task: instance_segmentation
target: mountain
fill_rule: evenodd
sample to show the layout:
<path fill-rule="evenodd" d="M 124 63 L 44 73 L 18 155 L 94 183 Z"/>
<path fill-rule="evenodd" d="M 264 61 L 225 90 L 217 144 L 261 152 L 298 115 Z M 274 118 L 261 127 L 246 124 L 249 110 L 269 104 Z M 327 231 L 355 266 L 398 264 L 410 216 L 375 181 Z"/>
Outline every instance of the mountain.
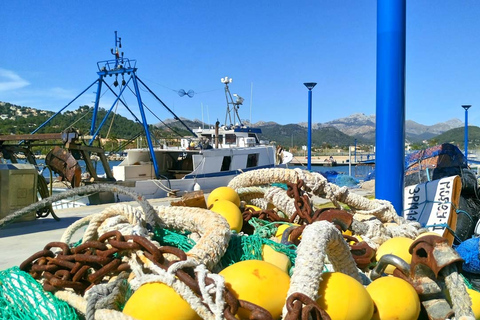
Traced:
<path fill-rule="evenodd" d="M 346 117 L 323 123 L 316 123 L 312 124 L 312 143 L 314 147 L 320 147 L 325 145 L 336 146 L 344 146 L 353 145 L 355 138 L 358 144 L 367 144 L 371 145 L 375 144 L 375 133 L 376 119 L 375 115 L 368 116 L 362 113 L 358 113 Z M 304 123 L 281 125 L 277 123 L 261 121 L 252 124 L 245 120 L 246 125 L 262 129 L 261 139 L 269 141 L 275 141 L 276 144 L 284 146 L 299 146 L 307 144 L 307 134 L 308 124 Z M 419 144 L 426 140 L 429 140 L 449 130 L 461 127 L 463 129 L 463 122 L 458 119 L 453 119 L 448 121 L 429 126 L 421 124 L 411 120 L 407 120 L 405 125 L 406 137 L 407 142 Z M 199 120 L 192 121 L 185 119 L 181 121 L 193 128 L 203 125 Z M 163 121 L 175 126 L 181 125 L 170 121 Z M 442 141 L 447 142 L 451 140 Z"/>
<path fill-rule="evenodd" d="M 321 124 L 312 125 L 312 128 L 333 127 L 350 136 L 372 142 L 373 143 L 375 139 L 375 134 L 376 116 L 372 115 L 368 116 L 362 113 L 356 113 L 344 118 L 338 119 Z M 451 120 L 430 126 L 423 125 L 411 120 L 406 120 L 405 127 L 406 140 L 413 143 L 418 143 L 430 139 L 451 129 L 463 127 L 464 123 L 458 119 L 451 119 Z M 307 127 L 306 123 L 301 123 L 301 125 Z"/>
<path fill-rule="evenodd" d="M 324 123 L 316 123 L 312 125 L 312 143 L 314 147 L 331 146 L 351 146 L 356 138 L 358 144 L 367 144 L 371 145 L 375 143 L 375 116 L 358 113 L 349 116 Z M 4 102 L 0 102 L 0 134 L 16 134 L 29 133 L 55 113 L 53 112 L 18 106 Z M 430 126 L 423 125 L 411 120 L 406 120 L 406 139 L 413 143 L 420 143 L 425 140 L 434 139 L 440 143 L 454 141 L 459 144 L 463 139 L 463 122 L 458 119 L 454 119 Z M 251 125 L 247 122 L 250 126 L 262 129 L 261 139 L 275 142 L 285 147 L 307 145 L 307 123 L 281 125 L 274 122 L 260 121 Z M 46 127 L 40 132 L 58 132 L 72 126 L 84 133 L 88 132 L 90 128 L 88 117 L 82 118 L 93 111 L 90 106 L 81 106 L 77 110 L 64 112 L 52 121 L 51 126 Z M 166 119 L 155 125 L 155 139 L 179 137 L 177 136 L 190 134 L 178 120 L 182 121 L 186 126 L 193 129 L 208 125 L 197 119 L 191 120 L 182 117 L 177 119 Z M 111 126 L 109 117 L 108 125 L 104 126 L 100 134 L 104 137 L 108 135 L 119 138 L 128 138 L 134 136 L 143 130 L 141 125 L 116 114 L 115 119 L 116 126 Z M 469 134 L 470 141 L 480 141 L 480 131 L 477 139 L 475 128 Z M 106 114 L 106 110 L 100 109 L 98 117 L 102 117 Z"/>

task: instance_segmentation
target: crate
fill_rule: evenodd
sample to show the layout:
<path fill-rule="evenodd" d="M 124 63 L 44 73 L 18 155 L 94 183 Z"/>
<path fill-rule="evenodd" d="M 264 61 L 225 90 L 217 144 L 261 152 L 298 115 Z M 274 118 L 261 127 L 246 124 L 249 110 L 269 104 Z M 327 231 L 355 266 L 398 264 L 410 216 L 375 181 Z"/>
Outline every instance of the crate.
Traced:
<path fill-rule="evenodd" d="M 0 219 L 1 219 L 12 213 L 33 203 L 37 202 L 37 184 L 38 172 L 33 164 L 0 164 Z M 33 211 L 25 215 L 22 218 L 15 220 L 15 222 L 35 220 L 37 212 Z"/>

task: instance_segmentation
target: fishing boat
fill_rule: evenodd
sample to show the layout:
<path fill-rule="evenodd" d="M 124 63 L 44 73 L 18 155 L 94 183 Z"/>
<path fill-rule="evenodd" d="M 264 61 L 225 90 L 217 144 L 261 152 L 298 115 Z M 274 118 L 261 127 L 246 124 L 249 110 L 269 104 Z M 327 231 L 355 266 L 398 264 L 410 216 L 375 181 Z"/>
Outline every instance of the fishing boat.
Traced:
<path fill-rule="evenodd" d="M 206 128 L 201 127 L 191 130 L 192 136 L 182 138 L 180 147 L 172 147 L 154 148 L 153 152 L 157 168 L 151 158 L 150 149 L 132 149 L 126 150 L 128 156 L 118 165 L 113 167 L 113 175 L 117 181 L 123 181 L 124 185 L 132 187 L 147 198 L 155 198 L 164 197 L 179 192 L 191 191 L 200 188 L 209 192 L 217 187 L 227 185 L 232 178 L 243 172 L 263 168 L 284 167 L 293 159 L 292 155 L 281 148 L 277 148 L 273 145 L 262 143 L 259 137 L 262 129 L 249 127 L 243 124 L 238 114 L 238 110 L 244 99 L 230 92 L 229 85 L 233 79 L 225 77 L 221 80 L 225 85 L 225 95 L 227 99 L 227 108 L 225 122 L 236 123 L 228 125 L 220 125 L 218 120 L 214 126 Z"/>
<path fill-rule="evenodd" d="M 227 110 L 224 124 L 217 123 L 206 128 L 191 129 L 137 76 L 136 60 L 125 58 L 121 49 L 121 40 L 115 31 L 115 48 L 111 49 L 114 59 L 97 62 L 97 79 L 74 99 L 29 134 L 0 136 L 0 151 L 8 161 L 15 164 L 20 156 L 26 159 L 29 163 L 38 168 L 36 157 L 31 148 L 46 140 L 57 141 L 49 145 L 55 146 L 45 157 L 45 165 L 61 178 L 62 182 L 74 188 L 81 186 L 100 183 L 117 184 L 130 187 L 147 198 L 164 197 L 168 195 L 174 195 L 200 188 L 207 191 L 226 184 L 237 174 L 254 169 L 284 166 L 293 158 L 291 154 L 267 143 L 261 143 L 259 136 L 261 129 L 248 127 L 241 121 L 238 111 L 244 99 L 236 94 L 231 94 L 229 87 L 232 79 L 227 77 L 222 78 L 227 102 Z M 123 105 L 143 128 L 137 136 L 143 135 L 148 146 L 144 149 L 126 149 L 127 157 L 112 170 L 101 144 L 100 133 L 108 118 L 113 120 L 112 111 L 119 104 Z M 147 121 L 145 109 L 158 118 L 146 105 L 142 99 L 141 91 L 150 93 L 154 100 L 171 113 L 176 121 L 189 131 L 188 136 L 182 137 L 178 147 L 167 147 L 153 137 L 150 131 L 152 127 Z M 86 135 L 73 128 L 68 128 L 60 133 L 40 133 L 58 115 L 96 84 L 97 88 L 94 106 L 88 110 L 91 114 L 90 129 Z M 88 197 L 88 204 L 106 203 L 125 200 L 121 195 L 100 192 Z M 52 193 L 53 187 L 39 171 L 35 188 L 41 199 L 48 197 Z M 114 101 L 101 120 L 99 114 L 100 100 L 106 93 L 113 94 Z M 133 112 L 133 108 L 127 105 L 124 96 L 130 91 L 138 104 L 138 113 Z M 97 173 L 97 165 L 103 167 L 104 174 Z M 85 166 L 79 165 L 83 159 Z"/>

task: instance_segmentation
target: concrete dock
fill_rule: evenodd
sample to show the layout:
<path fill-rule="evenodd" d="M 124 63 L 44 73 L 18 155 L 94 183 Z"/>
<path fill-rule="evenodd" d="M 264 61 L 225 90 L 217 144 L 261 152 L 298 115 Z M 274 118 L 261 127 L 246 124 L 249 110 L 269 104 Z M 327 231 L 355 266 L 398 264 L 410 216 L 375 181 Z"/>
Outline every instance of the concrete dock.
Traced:
<path fill-rule="evenodd" d="M 22 222 L 14 222 L 0 229 L 0 245 L 1 249 L 0 270 L 4 270 L 14 266 L 18 266 L 33 254 L 43 249 L 46 244 L 60 240 L 65 230 L 76 221 L 84 217 L 92 214 L 99 213 L 113 204 L 94 205 L 67 209 L 55 210 L 55 214 L 61 219 L 57 222 L 50 214 L 48 217 Z M 159 206 L 169 206 L 171 201 L 179 200 L 178 198 L 149 199 L 150 204 L 154 207 Z M 123 202 L 123 204 L 128 204 L 136 207 L 139 206 L 138 202 L 133 201 L 131 202 Z M 73 240 L 79 240 L 82 235 L 79 229 L 79 233 Z"/>

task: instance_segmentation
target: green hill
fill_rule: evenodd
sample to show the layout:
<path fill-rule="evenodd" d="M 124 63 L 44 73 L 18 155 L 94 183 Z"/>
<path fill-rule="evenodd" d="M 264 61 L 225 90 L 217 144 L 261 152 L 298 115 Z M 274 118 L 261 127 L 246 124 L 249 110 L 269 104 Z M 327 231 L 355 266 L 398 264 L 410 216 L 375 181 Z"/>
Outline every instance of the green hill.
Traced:
<path fill-rule="evenodd" d="M 463 127 L 457 128 L 449 130 L 429 140 L 430 145 L 446 143 L 450 143 L 463 146 L 464 144 L 464 129 Z M 468 126 L 468 137 L 469 149 L 476 149 L 480 147 L 480 127 L 474 126 Z"/>

